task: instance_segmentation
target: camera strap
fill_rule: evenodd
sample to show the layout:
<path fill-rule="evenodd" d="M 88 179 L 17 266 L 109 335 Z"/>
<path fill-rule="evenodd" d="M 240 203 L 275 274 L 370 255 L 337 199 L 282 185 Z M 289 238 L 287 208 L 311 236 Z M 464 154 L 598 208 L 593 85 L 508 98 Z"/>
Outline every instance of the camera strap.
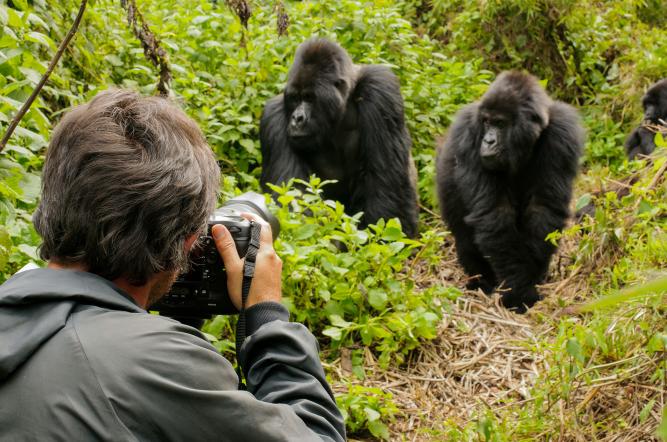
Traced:
<path fill-rule="evenodd" d="M 236 343 L 236 349 L 237 359 L 243 344 L 246 338 L 246 317 L 245 312 L 246 304 L 252 281 L 254 275 L 256 258 L 260 245 L 260 241 L 261 225 L 251 220 L 250 223 L 250 240 L 244 261 L 241 298 L 242 302 L 237 324 Z M 239 379 L 239 389 L 246 390 L 243 380 L 243 374 L 239 364 L 237 364 L 237 372 Z"/>

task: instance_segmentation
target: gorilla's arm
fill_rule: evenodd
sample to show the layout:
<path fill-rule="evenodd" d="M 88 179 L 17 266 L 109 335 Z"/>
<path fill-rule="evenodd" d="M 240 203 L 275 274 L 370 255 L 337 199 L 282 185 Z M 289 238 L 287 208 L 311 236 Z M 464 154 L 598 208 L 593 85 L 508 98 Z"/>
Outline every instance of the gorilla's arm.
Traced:
<path fill-rule="evenodd" d="M 364 211 L 364 224 L 376 222 L 381 217 L 398 217 L 406 234 L 412 237 L 416 236 L 418 212 L 416 191 L 413 172 L 414 168 L 411 155 L 411 138 L 405 126 L 403 102 L 397 77 L 386 66 L 361 66 L 356 86 L 351 97 L 358 109 L 359 151 L 362 170 L 360 180 L 354 187 L 354 192 L 350 199 L 353 211 Z"/>
<path fill-rule="evenodd" d="M 546 236 L 553 231 L 562 229 L 569 214 L 569 206 L 572 196 L 572 184 L 577 174 L 579 161 L 585 138 L 585 134 L 576 111 L 565 103 L 555 102 L 550 109 L 550 124 L 543 132 L 536 147 L 535 156 L 531 165 L 528 169 L 532 172 L 529 178 L 531 198 L 523 214 L 522 220 L 523 232 L 526 236 L 531 250 L 532 257 L 543 266 L 545 272 L 554 246 L 545 240 Z"/>
<path fill-rule="evenodd" d="M 656 134 L 647 128 L 641 127 L 639 130 L 639 135 L 641 140 L 639 148 L 637 154 L 645 155 L 646 156 L 651 154 L 656 148 L 655 139 Z"/>
<path fill-rule="evenodd" d="M 625 150 L 628 158 L 633 159 L 639 152 L 641 145 L 641 138 L 639 134 L 640 127 L 634 129 L 626 141 L 625 146 Z"/>
<path fill-rule="evenodd" d="M 456 249 L 458 260 L 468 275 L 478 278 L 471 279 L 467 285 L 470 290 L 480 288 L 486 293 L 491 293 L 497 284 L 494 273 L 489 263 L 483 256 L 474 242 L 474 229 L 464 221 L 469 212 L 474 194 L 474 188 L 480 184 L 481 175 L 479 167 L 468 167 L 479 165 L 479 160 L 476 147 L 479 143 L 477 134 L 481 134 L 481 129 L 476 120 L 477 104 L 472 104 L 461 110 L 456 117 L 453 124 L 448 131 L 445 143 L 438 151 L 437 164 L 437 185 L 439 201 L 445 220 L 455 239 Z"/>
<path fill-rule="evenodd" d="M 294 152 L 288 144 L 287 129 L 287 123 L 283 103 L 283 94 L 273 98 L 266 103 L 260 122 L 260 135 L 262 158 L 262 169 L 260 181 L 264 191 L 269 191 L 265 183 L 282 184 L 292 178 L 308 179 L 309 174 L 306 165 Z"/>

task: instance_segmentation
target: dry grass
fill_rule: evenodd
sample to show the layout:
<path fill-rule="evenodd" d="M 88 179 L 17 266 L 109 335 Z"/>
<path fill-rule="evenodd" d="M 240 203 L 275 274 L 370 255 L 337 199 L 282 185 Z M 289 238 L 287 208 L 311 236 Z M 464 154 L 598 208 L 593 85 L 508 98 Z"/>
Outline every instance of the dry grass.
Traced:
<path fill-rule="evenodd" d="M 391 426 L 392 440 L 444 440 L 444 427 L 464 427 L 486 410 L 497 414 L 513 407 L 532 406 L 530 392 L 539 375 L 548 369 L 547 352 L 536 350 L 555 337 L 558 320 L 569 313 L 560 306 L 581 303 L 590 292 L 587 282 L 591 269 L 581 268 L 572 269 L 570 257 L 576 248 L 575 239 L 567 239 L 562 244 L 552 264 L 550 281 L 540 287 L 547 298 L 525 315 L 512 314 L 499 305 L 499 296 L 488 297 L 480 292 L 466 291 L 444 316 L 437 339 L 426 343 L 411 355 L 404 367 L 373 371 L 367 370 L 368 378 L 360 382 L 351 376 L 345 362 L 337 361 L 330 367 L 338 378 L 391 392 L 402 413 Z M 617 361 L 610 367 L 586 367 L 590 371 L 608 368 L 611 375 L 585 384 L 583 374 L 566 402 L 561 400 L 546 406 L 555 421 L 551 427 L 559 429 L 547 434 L 539 435 L 536 440 L 581 441 L 655 441 L 655 430 L 660 420 L 659 411 L 667 398 L 665 387 L 649 379 L 659 361 L 638 353 L 633 360 Z M 466 278 L 454 259 L 445 259 L 435 276 L 425 269 L 417 279 L 418 284 L 440 283 L 463 288 Z M 607 434 L 595 425 L 599 422 L 612 420 L 617 418 L 632 424 L 625 431 Z M 657 404 L 642 421 L 639 414 L 651 399 Z M 375 365 L 372 353 L 366 352 L 367 368 Z M 345 392 L 344 382 L 334 382 L 334 390 Z M 451 245 L 445 256 L 455 257 Z"/>

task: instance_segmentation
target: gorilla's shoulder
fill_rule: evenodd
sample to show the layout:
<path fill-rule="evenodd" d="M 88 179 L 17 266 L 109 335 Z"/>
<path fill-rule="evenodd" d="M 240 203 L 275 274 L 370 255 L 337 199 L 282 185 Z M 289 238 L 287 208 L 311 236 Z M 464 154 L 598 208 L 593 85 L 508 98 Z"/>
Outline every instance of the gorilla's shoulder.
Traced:
<path fill-rule="evenodd" d="M 579 113 L 573 106 L 560 101 L 554 101 L 549 109 L 549 124 L 545 130 L 552 138 L 561 140 L 558 144 L 569 146 L 573 154 L 578 154 L 584 144 L 586 135 Z"/>
<path fill-rule="evenodd" d="M 380 65 L 358 65 L 359 69 L 358 82 L 367 81 L 373 82 L 376 81 L 389 81 L 398 83 L 398 78 L 388 66 Z"/>
<path fill-rule="evenodd" d="M 448 138 L 453 142 L 452 137 L 456 139 L 463 137 L 468 137 L 473 135 L 479 133 L 480 129 L 478 120 L 479 102 L 474 102 L 463 107 L 455 115 L 453 123 L 447 132 Z"/>
<path fill-rule="evenodd" d="M 282 109 L 283 101 L 283 93 L 277 95 L 266 101 L 263 113 L 268 114 L 275 112 Z"/>
<path fill-rule="evenodd" d="M 356 82 L 355 93 L 356 96 L 364 99 L 373 98 L 380 100 L 384 99 L 399 99 L 402 103 L 402 98 L 400 90 L 400 86 L 398 78 L 389 67 L 380 65 L 359 65 L 359 71 Z"/>

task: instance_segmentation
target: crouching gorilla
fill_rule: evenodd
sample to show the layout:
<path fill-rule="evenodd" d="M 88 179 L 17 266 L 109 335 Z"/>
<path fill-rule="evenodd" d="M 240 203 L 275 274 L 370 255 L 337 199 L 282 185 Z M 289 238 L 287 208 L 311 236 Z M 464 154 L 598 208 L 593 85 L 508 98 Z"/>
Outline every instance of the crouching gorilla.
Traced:
<path fill-rule="evenodd" d="M 372 65 L 354 65 L 346 51 L 337 44 L 324 39 L 311 39 L 299 46 L 283 93 L 266 102 L 260 125 L 260 136 L 263 159 L 260 181 L 266 192 L 268 183 L 279 184 L 294 178 L 306 179 L 313 173 L 323 179 L 338 181 L 324 187 L 324 197 L 342 202 L 349 214 L 363 211 L 362 225 L 376 222 L 380 218 L 399 218 L 405 233 L 413 238 L 417 232 L 417 197 L 415 185 L 416 172 L 411 155 L 411 140 L 404 121 L 403 102 L 397 78 L 387 67 Z"/>
<path fill-rule="evenodd" d="M 655 150 L 655 135 L 657 127 L 664 126 L 667 121 L 667 78 L 654 84 L 646 93 L 642 99 L 642 103 L 644 111 L 644 122 L 632 132 L 626 141 L 625 146 L 626 153 L 629 159 L 633 159 L 638 155 L 649 155 Z"/>
<path fill-rule="evenodd" d="M 568 208 L 584 140 L 584 133 L 576 110 L 562 102 L 552 101 L 533 76 L 517 72 L 505 72 L 499 76 L 479 102 L 466 106 L 457 116 L 437 157 L 437 187 L 443 217 L 454 235 L 459 262 L 471 278 L 467 288 L 480 288 L 489 294 L 499 285 L 506 289 L 502 294 L 502 302 L 506 307 L 522 313 L 541 298 L 535 286 L 545 278 L 555 246 L 544 240 L 549 233 L 562 228 L 569 213 Z"/>

